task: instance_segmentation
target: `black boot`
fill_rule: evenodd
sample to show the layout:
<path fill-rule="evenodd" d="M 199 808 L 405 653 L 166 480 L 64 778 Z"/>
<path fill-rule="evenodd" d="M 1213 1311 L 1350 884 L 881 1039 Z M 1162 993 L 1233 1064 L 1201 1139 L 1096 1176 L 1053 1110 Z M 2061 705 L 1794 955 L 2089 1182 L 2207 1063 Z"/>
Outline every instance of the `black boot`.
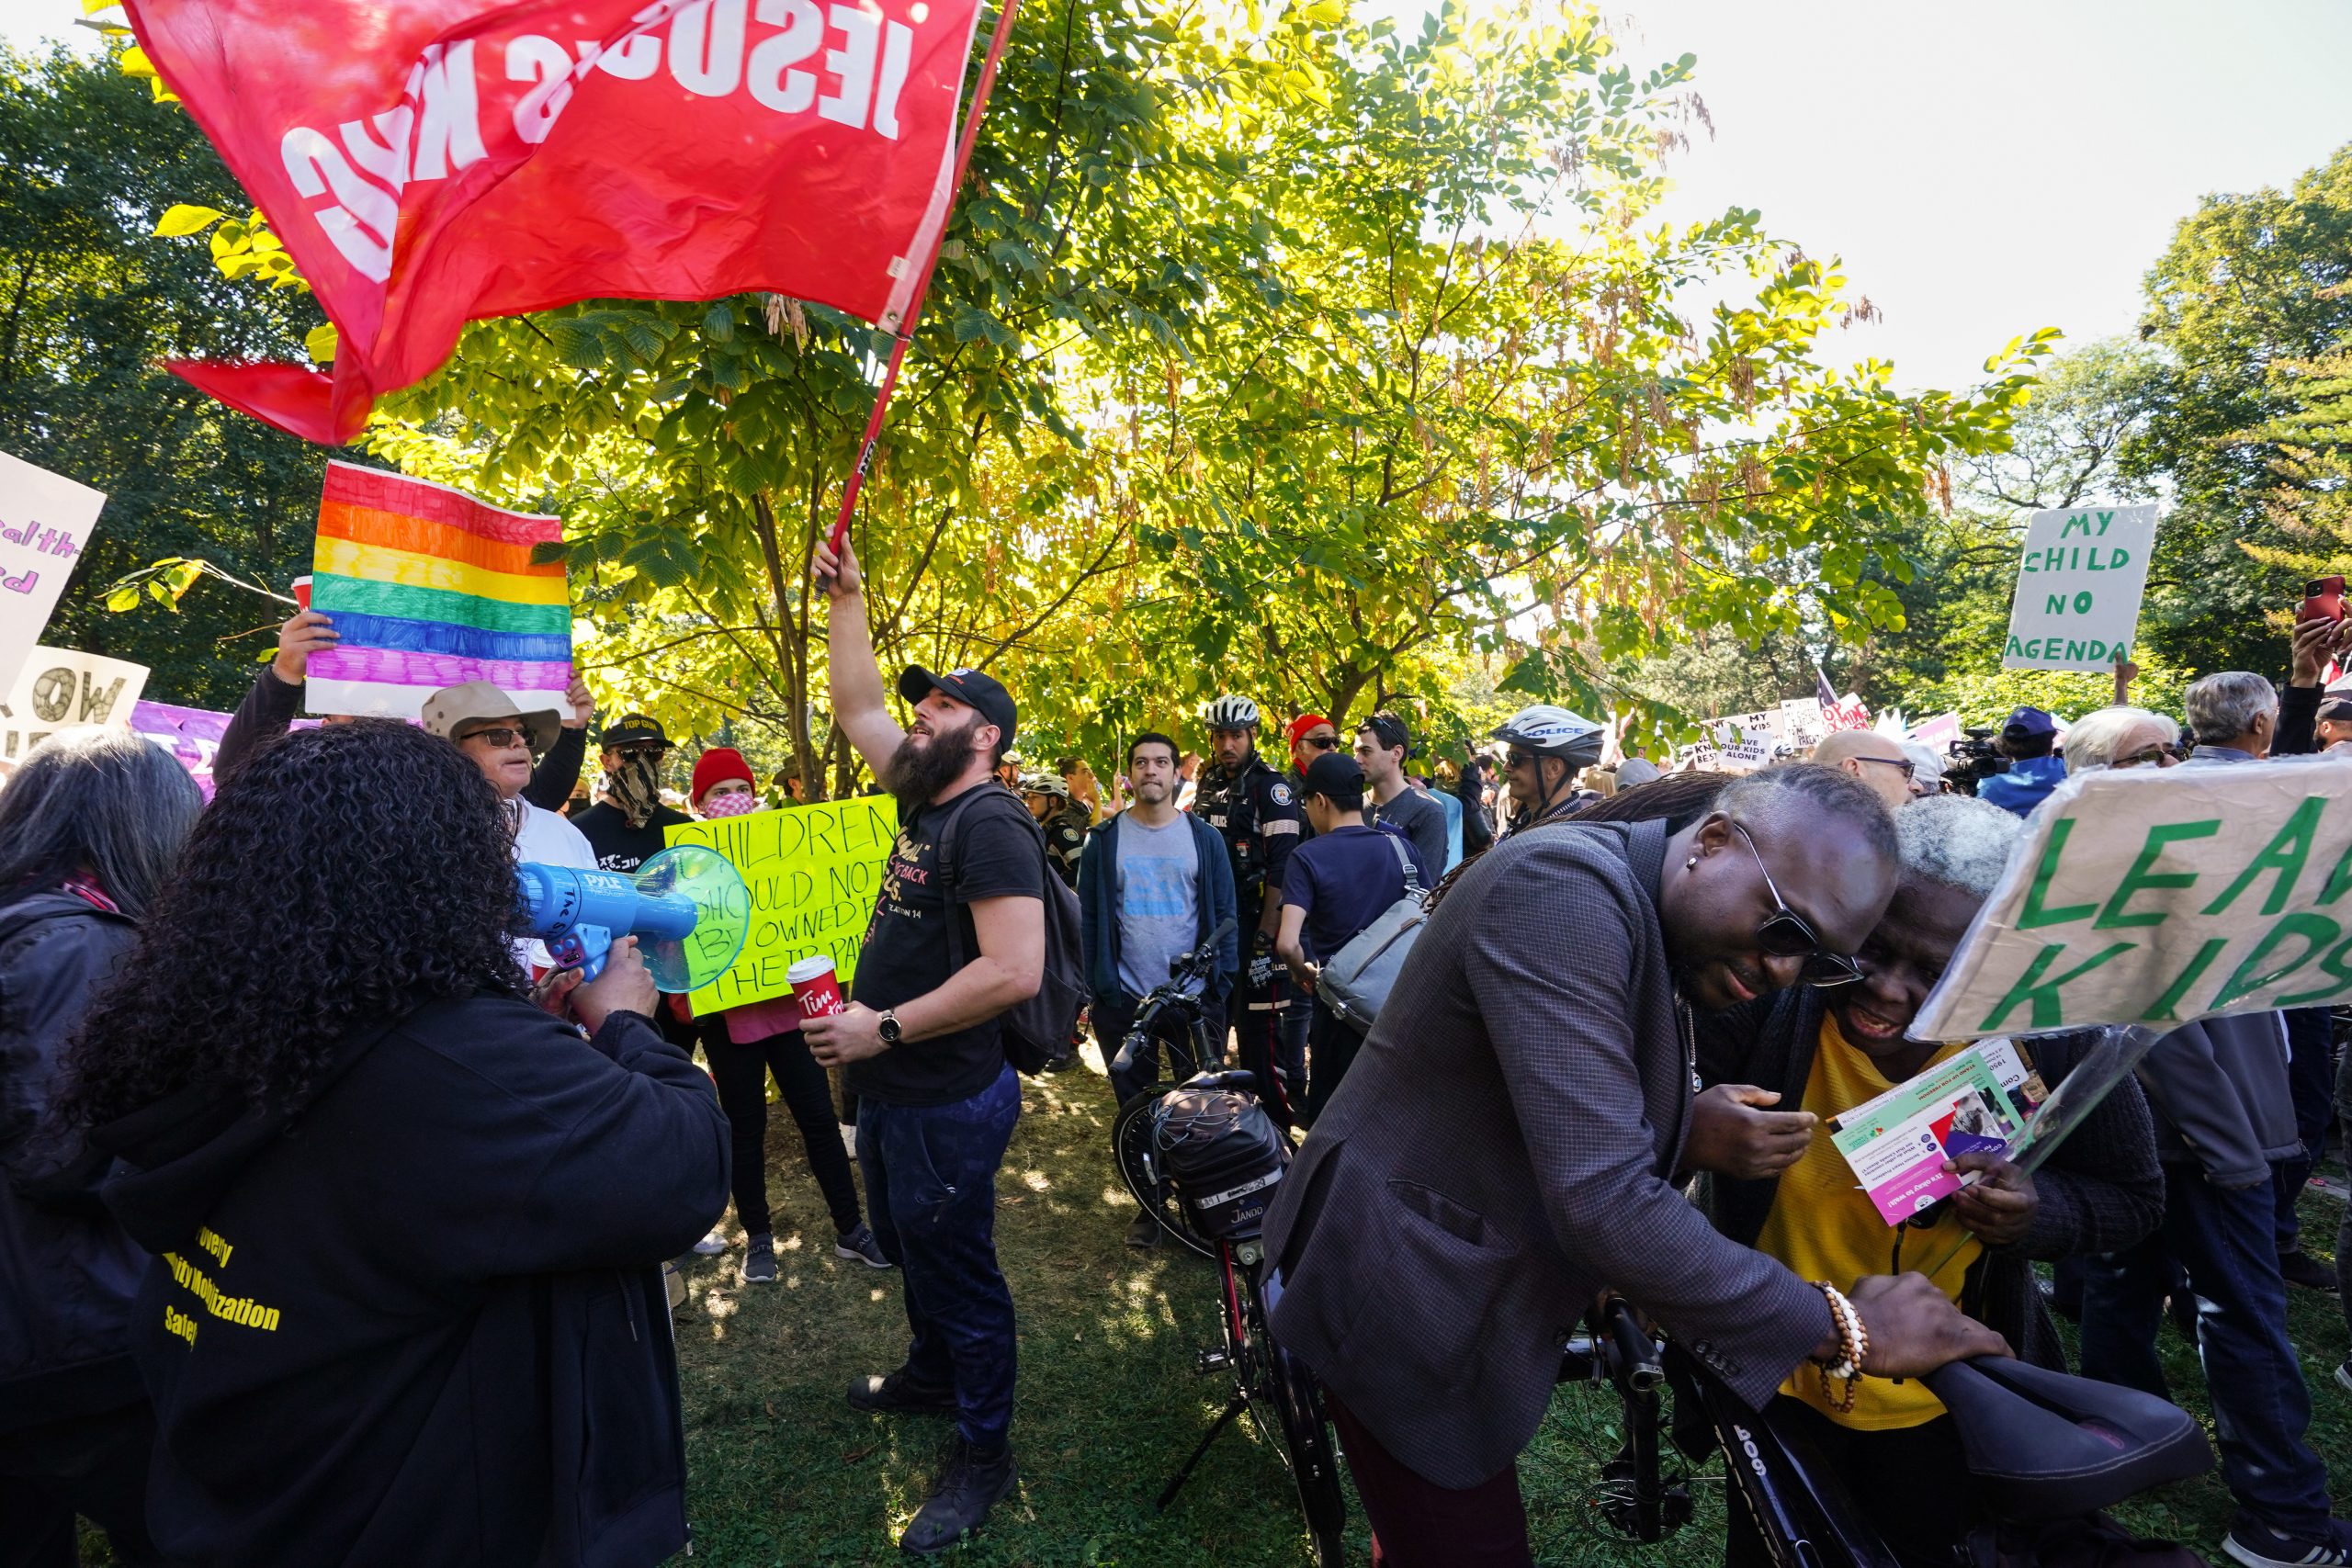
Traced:
<path fill-rule="evenodd" d="M 915 1382 L 904 1366 L 885 1376 L 866 1376 L 853 1381 L 847 1391 L 847 1402 L 857 1410 L 888 1414 L 956 1414 L 958 1406 L 954 1388 L 932 1388 Z"/>
<path fill-rule="evenodd" d="M 1008 1445 L 989 1457 L 980 1455 L 958 1434 L 951 1442 L 933 1490 L 900 1539 L 901 1551 L 924 1556 L 941 1551 L 983 1526 L 993 1505 L 1015 1490 L 1019 1475 Z"/>

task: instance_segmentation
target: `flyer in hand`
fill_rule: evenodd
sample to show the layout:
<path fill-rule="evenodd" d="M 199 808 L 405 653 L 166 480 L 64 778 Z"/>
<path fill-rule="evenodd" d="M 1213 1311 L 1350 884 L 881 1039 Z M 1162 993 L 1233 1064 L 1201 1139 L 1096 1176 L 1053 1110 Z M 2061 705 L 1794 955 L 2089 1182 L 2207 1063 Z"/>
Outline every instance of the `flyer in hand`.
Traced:
<path fill-rule="evenodd" d="M 1898 1224 L 1961 1187 L 1959 1176 L 1942 1170 L 1943 1162 L 1971 1152 L 2003 1153 L 2022 1131 L 2047 1091 L 2008 1038 L 1996 1038 L 1973 1044 L 1871 1100 L 1835 1116 L 1828 1123 L 1833 1142 L 1889 1224 Z"/>

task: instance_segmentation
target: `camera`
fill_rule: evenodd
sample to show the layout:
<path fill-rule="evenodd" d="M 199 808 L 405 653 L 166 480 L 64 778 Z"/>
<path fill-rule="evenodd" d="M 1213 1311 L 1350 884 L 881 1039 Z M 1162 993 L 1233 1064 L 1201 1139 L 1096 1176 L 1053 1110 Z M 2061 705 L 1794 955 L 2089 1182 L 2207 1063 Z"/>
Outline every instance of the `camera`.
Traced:
<path fill-rule="evenodd" d="M 2012 761 L 1998 751 L 1994 738 L 1996 731 L 1989 728 L 1968 728 L 1962 739 L 1952 741 L 1948 748 L 1949 761 L 1943 774 L 1944 781 L 1953 791 L 1973 796 L 1984 779 L 2009 771 Z"/>

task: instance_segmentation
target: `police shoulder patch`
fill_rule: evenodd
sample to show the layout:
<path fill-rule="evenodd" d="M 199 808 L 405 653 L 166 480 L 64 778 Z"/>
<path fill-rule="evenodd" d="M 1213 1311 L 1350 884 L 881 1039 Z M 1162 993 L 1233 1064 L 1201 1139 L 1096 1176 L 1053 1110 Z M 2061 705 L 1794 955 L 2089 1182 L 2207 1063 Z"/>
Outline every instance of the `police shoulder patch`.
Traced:
<path fill-rule="evenodd" d="M 1288 784 L 1278 780 L 1272 784 L 1270 791 L 1270 797 L 1273 803 L 1279 806 L 1286 806 L 1292 803 L 1293 794 Z"/>

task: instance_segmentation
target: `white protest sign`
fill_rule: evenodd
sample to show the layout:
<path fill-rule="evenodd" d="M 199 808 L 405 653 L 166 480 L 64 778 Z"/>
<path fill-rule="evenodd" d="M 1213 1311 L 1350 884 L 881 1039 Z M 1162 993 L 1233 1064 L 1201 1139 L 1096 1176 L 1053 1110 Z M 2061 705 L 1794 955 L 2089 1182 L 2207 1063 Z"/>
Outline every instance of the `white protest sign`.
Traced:
<path fill-rule="evenodd" d="M 0 452 L 0 690 L 10 689 L 40 638 L 77 557 L 92 536 L 105 494 Z"/>
<path fill-rule="evenodd" d="M 2027 529 L 2003 660 L 2004 668 L 2107 671 L 2130 655 L 2157 523 L 2157 507 L 2152 505 L 2083 507 L 2034 512 Z"/>
<path fill-rule="evenodd" d="M 1939 750 L 1946 750 L 1962 737 L 1961 716 L 1955 710 L 1923 720 L 1910 728 L 1906 739 Z"/>
<path fill-rule="evenodd" d="M 150 672 L 146 666 L 80 651 L 34 647 L 0 712 L 0 763 L 14 765 L 51 732 L 70 727 L 86 725 L 127 727 Z"/>
<path fill-rule="evenodd" d="M 2335 757 L 2288 761 L 2097 772 L 2069 777 L 2029 819 L 2029 829 L 1911 1030 L 1915 1039 L 1952 1040 L 2105 1023 L 2171 1025 L 2207 1016 L 2324 1005 L 2352 997 L 2352 766 Z"/>
<path fill-rule="evenodd" d="M 1787 744 L 1800 750 L 1810 749 L 1829 732 L 1821 705 L 1813 697 L 1782 701 L 1778 705 L 1781 719 L 1781 733 Z"/>
<path fill-rule="evenodd" d="M 1776 713 L 1752 713 L 1711 722 L 1709 728 L 1717 753 L 1715 766 L 1752 770 L 1769 765 L 1776 743 L 1775 728 Z"/>

